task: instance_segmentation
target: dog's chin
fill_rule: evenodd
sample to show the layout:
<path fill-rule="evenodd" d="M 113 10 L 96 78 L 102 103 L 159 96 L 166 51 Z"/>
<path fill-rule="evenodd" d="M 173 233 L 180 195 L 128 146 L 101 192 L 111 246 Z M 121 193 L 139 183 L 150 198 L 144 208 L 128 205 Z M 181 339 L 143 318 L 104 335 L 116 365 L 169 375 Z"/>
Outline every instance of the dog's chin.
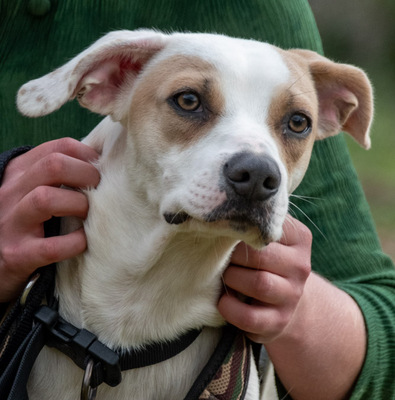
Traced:
<path fill-rule="evenodd" d="M 245 209 L 241 211 L 229 210 L 218 208 L 207 214 L 199 217 L 193 216 L 185 212 L 171 213 L 165 213 L 164 218 L 169 225 L 181 225 L 190 222 L 197 222 L 200 226 L 199 231 L 205 225 L 209 231 L 235 238 L 237 240 L 241 240 L 253 247 L 257 248 L 261 248 L 273 241 L 278 240 L 281 235 L 281 228 L 273 232 L 273 226 L 271 213 L 267 210 L 257 209 Z"/>
<path fill-rule="evenodd" d="M 205 218 L 206 223 L 215 224 L 222 227 L 229 232 L 229 235 L 242 241 L 255 248 L 261 248 L 273 241 L 277 240 L 271 229 L 272 225 L 270 222 L 270 218 L 266 218 L 258 213 L 254 214 L 243 213 L 215 214 L 210 214 Z"/>

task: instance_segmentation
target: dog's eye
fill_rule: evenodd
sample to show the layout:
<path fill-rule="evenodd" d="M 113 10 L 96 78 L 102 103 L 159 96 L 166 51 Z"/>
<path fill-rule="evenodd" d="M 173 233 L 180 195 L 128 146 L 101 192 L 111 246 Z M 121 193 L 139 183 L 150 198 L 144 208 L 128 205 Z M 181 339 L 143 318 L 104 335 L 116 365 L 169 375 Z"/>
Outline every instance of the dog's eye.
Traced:
<path fill-rule="evenodd" d="M 301 113 L 296 113 L 291 116 L 288 122 L 288 128 L 293 132 L 297 134 L 303 134 L 307 133 L 310 129 L 311 127 L 311 123 L 310 118 L 305 115 Z"/>
<path fill-rule="evenodd" d="M 201 102 L 199 97 L 196 93 L 192 92 L 184 92 L 177 94 L 174 98 L 174 100 L 178 107 L 185 111 L 191 112 L 200 111 L 202 106 L 201 107 Z"/>

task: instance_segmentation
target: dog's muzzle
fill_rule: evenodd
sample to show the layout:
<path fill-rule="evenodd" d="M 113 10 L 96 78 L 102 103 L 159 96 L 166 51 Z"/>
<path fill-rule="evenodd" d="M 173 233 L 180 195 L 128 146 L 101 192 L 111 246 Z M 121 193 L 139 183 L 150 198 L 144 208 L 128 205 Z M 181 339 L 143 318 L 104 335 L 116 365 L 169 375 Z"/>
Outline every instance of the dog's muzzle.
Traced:
<path fill-rule="evenodd" d="M 226 193 L 226 200 L 220 205 L 201 217 L 202 220 L 206 222 L 229 221 L 230 227 L 234 230 L 245 232 L 252 227 L 258 227 L 262 237 L 267 237 L 267 231 L 275 205 L 274 198 L 280 187 L 281 181 L 281 174 L 278 166 L 274 159 L 266 155 L 261 155 L 249 152 L 241 152 L 234 155 L 223 164 L 220 182 L 220 190 Z M 177 213 L 168 213 L 164 215 L 165 220 L 170 224 L 181 224 L 193 217 L 186 212 L 181 212 Z"/>
<path fill-rule="evenodd" d="M 225 163 L 223 167 L 223 182 L 222 184 L 227 196 L 227 200 L 207 214 L 204 219 L 208 222 L 212 222 L 224 220 L 228 221 L 231 228 L 236 231 L 245 232 L 252 227 L 258 228 L 263 239 L 268 236 L 268 229 L 275 206 L 274 196 L 278 192 L 281 181 L 281 174 L 276 162 L 271 157 L 248 153 L 238 153 Z"/>

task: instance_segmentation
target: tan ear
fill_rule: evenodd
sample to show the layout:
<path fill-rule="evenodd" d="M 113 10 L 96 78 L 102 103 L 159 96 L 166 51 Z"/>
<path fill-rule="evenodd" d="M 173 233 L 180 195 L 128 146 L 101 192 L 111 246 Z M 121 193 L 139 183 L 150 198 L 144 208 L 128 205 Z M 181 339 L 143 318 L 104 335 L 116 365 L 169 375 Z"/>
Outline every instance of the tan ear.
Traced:
<path fill-rule="evenodd" d="M 323 139 L 327 137 L 335 135 L 343 130 L 350 134 L 363 148 L 369 149 L 371 144 L 370 139 L 370 129 L 373 117 L 373 92 L 371 84 L 365 73 L 359 68 L 349 65 L 336 63 L 314 52 L 306 50 L 293 50 L 291 51 L 301 56 L 304 60 L 308 62 L 310 71 L 314 81 L 319 101 L 319 120 L 318 139 Z"/>
<path fill-rule="evenodd" d="M 38 79 L 29 82 L 22 86 L 18 93 L 17 104 L 20 112 L 27 116 L 33 117 L 46 115 L 61 107 L 66 102 L 77 97 L 80 104 L 94 112 L 104 115 L 112 115 L 115 111 L 115 102 L 125 82 L 131 83 L 150 58 L 163 48 L 167 42 L 167 36 L 159 32 L 147 30 L 141 31 L 117 31 L 107 34 L 62 67 Z"/>

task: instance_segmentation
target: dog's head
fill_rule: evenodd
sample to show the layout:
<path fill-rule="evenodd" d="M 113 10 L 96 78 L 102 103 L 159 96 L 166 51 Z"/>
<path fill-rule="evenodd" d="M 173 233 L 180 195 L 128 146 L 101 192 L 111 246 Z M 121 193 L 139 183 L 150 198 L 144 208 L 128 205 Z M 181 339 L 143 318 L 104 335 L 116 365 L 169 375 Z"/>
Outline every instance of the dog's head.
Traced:
<path fill-rule="evenodd" d="M 161 218 L 179 230 L 195 230 L 235 237 L 255 246 L 260 246 L 281 236 L 283 222 L 288 211 L 288 196 L 299 184 L 307 168 L 314 141 L 334 135 L 343 129 L 349 133 L 365 148 L 370 147 L 369 130 L 372 118 L 372 89 L 364 73 L 355 67 L 335 63 L 313 52 L 302 50 L 281 50 L 268 44 L 208 34 L 178 34 L 166 35 L 153 31 L 121 31 L 108 34 L 61 68 L 41 78 L 23 85 L 18 94 L 18 108 L 27 116 L 45 115 L 59 108 L 67 101 L 76 97 L 82 106 L 120 122 L 126 130 L 133 179 L 150 204 L 154 204 Z"/>

